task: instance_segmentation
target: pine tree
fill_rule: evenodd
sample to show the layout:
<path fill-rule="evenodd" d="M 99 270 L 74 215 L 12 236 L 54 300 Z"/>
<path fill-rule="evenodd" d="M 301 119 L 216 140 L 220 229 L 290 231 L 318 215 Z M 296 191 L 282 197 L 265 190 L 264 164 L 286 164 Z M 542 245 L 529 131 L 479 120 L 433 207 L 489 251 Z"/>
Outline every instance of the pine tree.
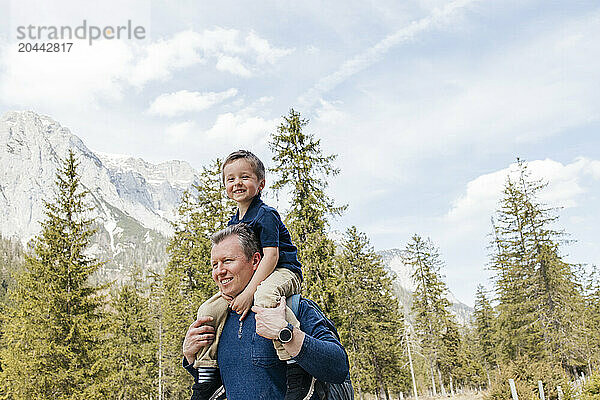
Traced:
<path fill-rule="evenodd" d="M 16 283 L 14 278 L 22 272 L 24 260 L 24 255 L 20 244 L 17 240 L 5 239 L 0 233 L 0 327 L 6 324 L 8 315 L 6 310 L 8 302 L 12 300 L 7 295 L 10 291 L 14 289 Z M 0 354 L 5 343 L 2 339 L 2 329 L 0 329 Z M 0 398 L 3 397 L 2 385 L 0 385 Z M 2 370 L 2 361 L 0 357 L 0 373 Z"/>
<path fill-rule="evenodd" d="M 129 282 L 120 287 L 113 295 L 111 303 L 112 312 L 108 319 L 108 343 L 105 354 L 106 363 L 110 366 L 104 384 L 105 392 L 110 394 L 107 398 L 118 400 L 131 399 L 151 399 L 155 397 L 157 358 L 155 349 L 154 322 L 150 314 L 149 301 L 146 293 L 147 289 L 142 284 L 141 271 L 138 267 L 132 271 Z"/>
<path fill-rule="evenodd" d="M 84 253 L 94 232 L 90 227 L 92 221 L 87 217 L 89 209 L 84 202 L 87 191 L 83 190 L 77 171 L 77 162 L 71 150 L 57 173 L 56 186 L 56 195 L 53 202 L 45 202 L 46 218 L 42 223 L 42 231 L 33 241 L 33 254 L 26 257 L 24 272 L 18 276 L 16 286 L 9 295 L 13 301 L 8 305 L 6 323 L 2 326 L 4 346 L 1 354 L 3 370 L 1 374 L 0 382 L 7 397 L 13 399 L 50 398 L 55 399 L 83 399 L 102 398 L 102 394 L 97 390 L 102 377 L 103 358 L 101 353 L 103 333 L 101 328 L 103 299 L 99 294 L 99 288 L 90 285 L 88 279 L 102 264 Z"/>
<path fill-rule="evenodd" d="M 583 345 L 587 367 L 587 372 L 590 376 L 593 370 L 597 370 L 600 364 L 600 271 L 596 266 L 592 266 L 585 280 L 585 310 L 582 316 L 582 324 L 584 335 L 584 345 Z"/>
<path fill-rule="evenodd" d="M 341 275 L 338 301 L 336 312 L 339 323 L 338 329 L 349 356 L 353 381 L 362 397 L 363 390 L 376 391 L 382 396 L 391 389 L 395 391 L 407 389 L 408 378 L 407 371 L 402 369 L 405 363 L 401 339 L 404 325 L 402 316 L 399 312 L 398 301 L 393 294 L 391 277 L 384 268 L 380 257 L 376 255 L 365 234 L 358 231 L 356 227 L 351 227 L 346 232 L 342 245 L 342 252 L 338 257 Z"/>
<path fill-rule="evenodd" d="M 487 296 L 484 287 L 478 284 L 475 301 L 473 318 L 476 336 L 476 352 L 481 363 L 485 368 L 488 385 L 489 387 L 491 384 L 489 373 L 493 366 L 497 365 L 496 359 L 495 332 L 495 313 Z"/>
<path fill-rule="evenodd" d="M 582 335 L 576 322 L 583 309 L 581 289 L 574 271 L 575 266 L 564 261 L 560 253 L 560 246 L 564 243 L 563 234 L 555 229 L 557 219 L 556 210 L 545 207 L 538 199 L 540 191 L 547 185 L 541 181 L 532 179 L 524 162 L 518 161 L 516 178 L 508 176 L 495 222 L 491 267 L 496 273 L 495 282 L 498 305 L 499 342 L 503 356 L 510 359 L 525 356 L 537 360 L 546 360 L 559 363 L 566 367 L 582 361 L 581 347 Z"/>
<path fill-rule="evenodd" d="M 6 294 L 11 286 L 13 288 L 15 281 L 15 276 L 19 274 L 22 270 L 22 266 L 24 262 L 24 258 L 23 251 L 19 242 L 12 239 L 3 238 L 0 233 L 0 315 L 2 315 L 1 309 L 2 305 L 6 303 Z"/>
<path fill-rule="evenodd" d="M 210 254 L 211 248 L 210 235 L 220 229 L 224 228 L 234 208 L 233 203 L 224 196 L 225 191 L 221 175 L 222 162 L 218 159 L 208 167 L 203 168 L 200 178 L 200 183 L 194 187 L 196 194 L 185 192 L 178 210 L 178 220 L 175 226 L 175 233 L 167 249 L 170 257 L 162 284 L 162 289 L 161 320 L 159 324 L 161 328 L 162 356 L 161 360 L 163 381 L 161 385 L 167 398 L 182 399 L 189 397 L 190 376 L 181 366 L 181 345 L 188 327 L 195 319 L 198 307 L 218 290 L 211 276 Z"/>
<path fill-rule="evenodd" d="M 439 374 L 443 377 L 439 380 L 448 384 L 452 395 L 454 393 L 454 385 L 457 378 L 461 378 L 460 371 L 464 368 L 467 361 L 461 351 L 462 349 L 462 339 L 457 325 L 454 321 L 452 316 L 445 321 L 446 325 L 441 337 L 441 346 L 439 358 Z"/>
<path fill-rule="evenodd" d="M 435 396 L 437 392 L 435 380 L 436 375 L 439 375 L 440 350 L 442 346 L 442 335 L 448 325 L 451 317 L 448 309 L 450 304 L 446 297 L 447 289 L 439 271 L 442 264 L 439 252 L 430 239 L 424 240 L 419 236 L 415 234 L 408 243 L 402 255 L 404 264 L 410 266 L 413 271 L 412 278 L 416 284 L 416 288 L 413 297 L 412 312 L 415 319 L 415 329 L 420 341 L 423 354 L 428 363 L 432 389 Z M 444 388 L 439 382 L 443 393 Z"/>
<path fill-rule="evenodd" d="M 335 245 L 327 236 L 328 217 L 341 214 L 346 206 L 337 207 L 325 191 L 329 183 L 327 179 L 340 172 L 332 166 L 335 155 L 324 156 L 320 147 L 320 141 L 312 135 L 303 132 L 309 121 L 300 117 L 300 113 L 291 109 L 288 115 L 283 117 L 284 121 L 277 127 L 277 133 L 273 134 L 269 146 L 273 152 L 275 167 L 270 170 L 279 176 L 272 186 L 276 192 L 287 189 L 291 192 L 291 206 L 285 222 L 291 233 L 294 244 L 298 247 L 300 260 L 303 265 L 303 287 L 307 296 L 315 300 L 326 313 L 330 313 L 335 307 L 335 289 L 337 281 L 334 265 Z"/>

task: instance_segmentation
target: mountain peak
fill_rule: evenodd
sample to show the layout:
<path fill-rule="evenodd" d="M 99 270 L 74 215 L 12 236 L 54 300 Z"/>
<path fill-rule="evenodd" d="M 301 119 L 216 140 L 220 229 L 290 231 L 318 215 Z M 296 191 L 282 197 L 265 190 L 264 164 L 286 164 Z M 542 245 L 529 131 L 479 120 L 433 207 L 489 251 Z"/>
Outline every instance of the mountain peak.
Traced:
<path fill-rule="evenodd" d="M 0 232 L 6 236 L 17 236 L 25 243 L 38 232 L 44 216 L 43 200 L 51 200 L 53 196 L 53 184 L 60 160 L 65 158 L 69 150 L 74 151 L 79 163 L 79 171 L 82 183 L 91 193 L 88 200 L 94 204 L 98 213 L 97 219 L 102 223 L 110 224 L 124 215 L 147 228 L 155 230 L 168 237 L 172 232 L 170 221 L 175 214 L 177 204 L 183 191 L 189 188 L 192 183 L 197 181 L 197 174 L 189 164 L 176 161 L 155 165 L 138 158 L 126 156 L 98 156 L 86 147 L 84 143 L 68 129 L 50 117 L 30 111 L 11 111 L 4 114 L 0 121 Z"/>

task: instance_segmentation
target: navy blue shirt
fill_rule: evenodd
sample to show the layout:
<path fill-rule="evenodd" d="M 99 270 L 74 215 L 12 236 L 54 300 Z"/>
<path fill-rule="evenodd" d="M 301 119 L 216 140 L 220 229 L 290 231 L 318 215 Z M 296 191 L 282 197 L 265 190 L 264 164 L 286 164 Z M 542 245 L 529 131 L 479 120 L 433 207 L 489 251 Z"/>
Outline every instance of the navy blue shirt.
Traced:
<path fill-rule="evenodd" d="M 230 311 L 219 341 L 218 354 L 219 369 L 228 400 L 257 400 L 261 399 L 272 400 L 284 399 L 286 390 L 286 363 L 278 359 L 272 341 L 257 335 L 255 329 L 255 314 L 250 311 L 240 327 L 239 314 Z M 347 354 L 334 334 L 335 327 L 307 300 L 301 298 L 298 309 L 298 319 L 301 324 L 300 328 L 306 335 L 299 354 L 294 358 L 305 371 L 319 380 L 327 382 L 340 383 L 344 381 L 350 372 Z M 197 370 L 187 363 L 184 357 L 183 366 L 197 379 Z M 311 399 L 318 399 L 316 392 Z"/>
<path fill-rule="evenodd" d="M 228 226 L 240 223 L 244 223 L 250 226 L 254 231 L 261 243 L 262 248 L 269 247 L 278 247 L 279 253 L 279 258 L 276 267 L 280 267 L 289 269 L 298 274 L 302 280 L 301 266 L 297 256 L 297 248 L 293 245 L 290 234 L 288 230 L 282 221 L 276 209 L 268 206 L 260 199 L 260 193 L 253 198 L 253 199 L 248 209 L 242 219 L 239 218 L 239 209 L 228 222 Z"/>

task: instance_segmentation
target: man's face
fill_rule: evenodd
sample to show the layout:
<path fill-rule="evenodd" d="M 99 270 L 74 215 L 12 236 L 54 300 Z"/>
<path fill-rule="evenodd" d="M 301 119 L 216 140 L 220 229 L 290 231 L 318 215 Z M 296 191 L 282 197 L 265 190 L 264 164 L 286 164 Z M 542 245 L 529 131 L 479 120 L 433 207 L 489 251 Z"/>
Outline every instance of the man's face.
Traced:
<path fill-rule="evenodd" d="M 234 297 L 243 291 L 252 277 L 260 261 L 260 254 L 256 253 L 248 260 L 245 255 L 237 235 L 231 235 L 212 247 L 211 254 L 212 276 L 223 294 Z"/>

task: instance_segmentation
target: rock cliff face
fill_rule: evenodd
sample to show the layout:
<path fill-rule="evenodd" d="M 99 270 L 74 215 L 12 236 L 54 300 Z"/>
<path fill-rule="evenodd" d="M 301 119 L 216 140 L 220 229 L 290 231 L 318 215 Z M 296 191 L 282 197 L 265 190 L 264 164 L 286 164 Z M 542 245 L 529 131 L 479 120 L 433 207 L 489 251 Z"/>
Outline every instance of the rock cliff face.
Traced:
<path fill-rule="evenodd" d="M 39 232 L 44 213 L 43 200 L 52 200 L 57 169 L 70 148 L 78 159 L 82 186 L 90 192 L 87 200 L 94 208 L 93 215 L 96 221 L 98 232 L 89 251 L 108 262 L 99 273 L 100 278 L 120 279 L 128 268 L 136 264 L 146 270 L 156 270 L 166 263 L 165 246 L 168 238 L 172 233 L 171 223 L 181 194 L 197 180 L 196 172 L 189 164 L 179 161 L 172 161 L 154 165 L 137 158 L 94 153 L 74 134 L 49 117 L 27 112 L 9 112 L 0 119 L 0 233 L 5 237 L 17 237 L 24 244 Z"/>

